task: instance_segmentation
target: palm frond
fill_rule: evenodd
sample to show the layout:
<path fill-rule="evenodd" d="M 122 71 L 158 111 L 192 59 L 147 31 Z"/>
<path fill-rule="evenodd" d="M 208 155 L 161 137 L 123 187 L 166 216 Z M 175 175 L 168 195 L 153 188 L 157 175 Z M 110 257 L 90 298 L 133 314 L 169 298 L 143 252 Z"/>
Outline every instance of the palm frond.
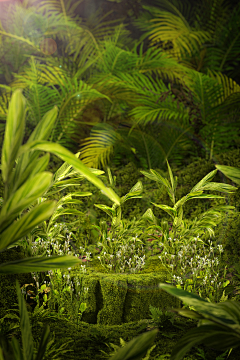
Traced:
<path fill-rule="evenodd" d="M 121 95 L 121 88 L 126 91 L 127 84 L 130 85 L 133 81 L 131 78 L 132 75 L 136 75 L 144 73 L 149 76 L 155 73 L 166 79 L 169 79 L 178 83 L 187 85 L 191 84 L 191 69 L 188 69 L 181 65 L 174 59 L 168 55 L 155 49 L 148 49 L 143 55 L 143 43 L 140 48 L 140 54 L 137 53 L 137 43 L 132 52 L 117 47 L 112 43 L 108 41 L 105 41 L 105 49 L 97 64 L 97 69 L 98 73 L 92 76 L 89 83 L 94 84 L 99 87 L 103 86 L 106 87 L 112 86 L 110 90 L 113 94 L 117 93 L 113 86 L 115 85 Z"/>
<path fill-rule="evenodd" d="M 67 75 L 65 71 L 58 67 L 50 67 L 44 64 L 39 64 L 31 58 L 31 68 L 26 68 L 18 75 L 16 75 L 16 80 L 10 85 L 14 88 L 19 87 L 24 88 L 27 99 L 32 101 L 30 110 L 30 114 L 36 119 L 40 119 L 46 107 L 50 109 L 55 105 L 57 105 L 59 109 L 58 119 L 52 134 L 52 139 L 66 146 L 70 146 L 73 139 L 71 137 L 76 131 L 76 122 L 81 116 L 84 109 L 94 102 L 100 99 L 108 99 L 108 97 L 100 93 L 82 81 L 78 81 L 76 77 L 70 79 Z M 54 85 L 56 85 L 60 88 L 58 92 L 54 86 Z"/>
<path fill-rule="evenodd" d="M 81 149 L 80 155 L 80 159 L 83 163 L 89 167 L 100 168 L 100 166 L 105 167 L 110 162 L 110 157 L 113 153 L 114 148 L 117 144 L 117 142 L 121 140 L 121 136 L 113 129 L 109 129 L 106 123 L 105 127 L 100 130 L 92 130 L 92 133 L 90 137 L 85 139 L 82 145 L 84 146 Z"/>
<path fill-rule="evenodd" d="M 229 97 L 234 94 L 238 94 L 239 97 L 240 93 L 240 85 L 235 82 L 235 81 L 218 71 L 210 70 L 209 68 L 208 72 L 208 76 L 216 80 L 218 83 L 219 84 L 223 86 L 223 94 L 221 98 L 219 99 L 218 104 L 220 105 Z"/>
<path fill-rule="evenodd" d="M 191 54 L 194 50 L 199 48 L 205 41 L 211 39 L 211 35 L 207 31 L 192 29 L 187 20 L 177 8 L 173 6 L 171 8 L 174 12 L 165 11 L 151 7 L 143 6 L 143 8 L 154 14 L 147 19 L 141 26 L 147 31 L 147 35 L 150 41 L 150 46 L 154 46 L 161 41 L 161 42 L 166 43 L 170 40 L 173 45 L 173 49 L 165 50 L 166 53 L 170 55 L 179 60 L 187 54 Z M 138 21 L 134 21 L 135 24 L 140 27 L 140 18 Z M 162 3 L 166 4 L 171 2 L 165 1 Z M 161 7 L 161 4 L 158 5 Z"/>
<path fill-rule="evenodd" d="M 153 122 L 157 120 L 160 122 L 164 119 L 181 119 L 187 125 L 189 118 L 188 113 L 183 104 L 178 102 L 179 101 L 174 101 L 175 95 L 172 95 L 171 91 L 167 91 L 167 88 L 161 79 L 157 79 L 154 83 L 150 81 L 147 76 L 141 74 L 132 76 L 134 82 L 134 86 L 141 95 L 135 101 L 135 107 L 130 111 L 129 116 L 131 116 L 135 119 L 133 120 L 134 124 L 133 127 L 137 124 L 145 125 Z M 124 74 L 120 77 L 124 78 Z M 171 90 L 170 86 L 168 90 Z"/>

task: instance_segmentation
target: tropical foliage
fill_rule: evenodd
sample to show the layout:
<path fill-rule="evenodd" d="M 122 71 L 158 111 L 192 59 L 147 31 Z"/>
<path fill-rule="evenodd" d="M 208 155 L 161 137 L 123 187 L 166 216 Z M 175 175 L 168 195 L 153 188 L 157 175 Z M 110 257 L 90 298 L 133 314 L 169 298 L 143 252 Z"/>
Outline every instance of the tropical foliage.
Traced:
<path fill-rule="evenodd" d="M 229 6 L 220 1 L 211 0 L 195 6 L 173 0 L 155 0 L 156 7 L 145 6 L 134 24 L 146 32 L 137 43 L 133 41 L 122 23 L 113 26 L 114 21 L 103 22 L 99 11 L 85 24 L 73 12 L 80 3 L 46 1 L 37 4 L 34 0 L 27 0 L 22 3 L 0 3 L 0 12 L 4 14 L 4 18 L 0 17 L 0 74 L 5 76 L 5 84 L 1 84 L 0 119 L 4 140 L 2 151 L 1 171 L 4 184 L 4 195 L 1 201 L 0 230 L 0 251 L 14 246 L 35 227 L 52 217 L 45 229 L 47 236 L 51 233 L 53 222 L 62 211 L 62 206 L 73 199 L 69 197 L 60 200 L 58 204 L 52 201 L 45 201 L 44 195 L 57 184 L 64 188 L 63 177 L 52 179 L 52 174 L 45 171 L 49 162 L 49 153 L 55 154 L 96 186 L 115 203 L 111 208 L 103 207 L 113 215 L 114 221 L 120 222 L 122 204 L 127 198 L 120 199 L 111 188 L 107 188 L 88 167 L 99 168 L 109 164 L 116 150 L 129 151 L 150 170 L 151 175 L 165 184 L 175 208 L 159 206 L 172 215 L 176 229 L 182 224 L 182 206 L 191 196 L 175 202 L 174 191 L 176 185 L 170 172 L 171 186 L 150 169 L 168 165 L 168 160 L 179 166 L 186 155 L 194 157 L 203 156 L 212 159 L 215 153 L 229 149 L 238 141 L 239 115 L 239 85 L 234 79 L 240 44 L 239 29 L 240 7 L 239 3 L 231 12 Z M 196 310 L 175 310 L 180 314 L 200 319 L 200 326 L 182 340 L 173 351 L 171 359 L 181 359 L 192 345 L 202 342 L 223 350 L 233 348 L 239 343 L 239 306 L 233 303 L 211 304 L 197 296 L 166 285 L 160 287 L 180 298 Z M 16 339 L 12 338 L 11 347 L 15 359 L 43 359 L 50 333 L 49 326 L 44 329 L 36 357 L 25 303 L 20 293 L 20 287 L 16 282 L 23 344 L 22 350 Z M 65 256 L 33 257 L 0 265 L 0 273 L 12 273 L 64 268 L 80 263 L 75 257 Z M 140 359 L 147 354 L 158 331 L 150 331 L 133 340 L 117 352 L 112 359 Z M 217 190 L 212 183 L 206 183 L 215 175 L 211 173 L 192 189 L 192 195 L 202 197 L 202 190 Z M 240 184 L 239 169 L 219 165 L 215 166 L 232 180 Z M 48 51 L 41 44 L 46 38 L 61 42 L 56 53 Z M 143 52 L 143 40 L 148 37 L 150 46 Z M 80 150 L 80 160 L 62 145 L 75 152 Z M 139 195 L 141 183 L 129 196 Z M 198 138 L 205 144 L 203 151 L 199 149 Z M 4 358 L 6 351 L 0 347 L 0 359 Z M 25 134 L 25 123 L 31 131 Z"/>
<path fill-rule="evenodd" d="M 96 27 L 90 30 L 78 20 L 72 18 L 73 11 L 71 7 L 53 7 L 49 4 L 39 4 L 35 16 L 40 20 L 44 10 L 49 12 L 49 16 L 43 16 L 41 34 L 65 42 L 68 38 L 68 44 L 64 50 L 68 53 L 69 62 L 57 56 L 48 56 L 42 53 L 39 36 L 30 31 L 27 36 L 17 38 L 16 31 L 3 22 L 2 38 L 4 45 L 9 46 L 9 39 L 24 44 L 23 51 L 32 50 L 35 54 L 27 57 L 28 63 L 12 72 L 13 79 L 2 93 L 2 115 L 4 119 L 6 106 L 12 90 L 20 87 L 24 89 L 24 93 L 31 104 L 31 116 L 38 122 L 44 109 L 49 109 L 55 104 L 59 107 L 60 111 L 51 139 L 63 145 L 75 144 L 81 151 L 80 159 L 89 166 L 97 168 L 108 164 L 117 147 L 132 149 L 138 159 L 145 158 L 148 169 L 163 166 L 167 159 L 180 164 L 186 153 L 199 156 L 197 147 L 191 147 L 198 136 L 206 146 L 204 155 L 212 158 L 213 154 L 222 149 L 223 142 L 227 150 L 237 138 L 236 126 L 237 122 L 229 116 L 229 109 L 235 117 L 239 101 L 239 86 L 230 76 L 234 77 L 233 68 L 239 48 L 239 39 L 236 30 L 240 7 L 236 7 L 231 14 L 219 1 L 214 10 L 214 15 L 206 24 L 201 17 L 203 13 L 201 8 L 196 7 L 196 13 L 179 3 L 163 1 L 158 9 L 144 6 L 145 11 L 135 21 L 136 25 L 147 31 L 137 44 L 127 47 L 124 42 L 128 33 L 122 24 L 114 28 L 103 22 L 99 32 L 99 20 L 94 19 Z M 28 13 L 31 19 L 32 8 L 23 9 L 16 12 L 9 7 L 8 14 L 13 19 L 20 14 Z M 155 45 L 161 39 L 164 44 L 171 40 L 173 46 L 173 50 L 163 50 Z M 137 48 L 148 35 L 152 45 L 143 53 L 143 47 Z M 197 54 L 202 54 L 195 67 L 189 60 L 195 58 Z M 83 141 L 81 134 L 86 132 L 90 135 Z M 96 125 L 103 123 L 109 125 L 105 128 L 100 128 Z M 173 82 L 172 86 L 165 86 L 168 81 Z M 221 23 L 216 21 L 221 15 Z M 182 37 L 176 37 L 178 33 L 182 33 Z M 175 88 L 180 85 L 181 92 Z M 223 51 L 227 53 L 223 60 Z"/>

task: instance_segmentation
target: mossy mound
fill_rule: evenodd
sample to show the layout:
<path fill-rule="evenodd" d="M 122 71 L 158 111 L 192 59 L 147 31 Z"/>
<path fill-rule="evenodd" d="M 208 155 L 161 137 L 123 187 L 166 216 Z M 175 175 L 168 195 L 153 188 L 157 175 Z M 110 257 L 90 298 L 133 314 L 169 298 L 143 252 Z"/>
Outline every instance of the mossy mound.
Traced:
<path fill-rule="evenodd" d="M 76 276 L 84 282 L 84 286 L 88 288 L 88 292 L 86 300 L 87 308 L 83 315 L 82 320 L 88 323 L 108 325 L 116 325 L 128 322 L 150 318 L 149 305 L 157 307 L 163 310 L 169 307 L 175 307 L 180 305 L 180 301 L 165 292 L 159 288 L 159 283 L 169 281 L 169 274 L 156 257 L 152 257 L 147 260 L 145 269 L 136 274 L 124 273 L 107 273 L 100 263 L 98 259 L 93 260 L 88 266 L 86 274 L 77 274 L 77 266 L 71 270 L 71 278 Z"/>

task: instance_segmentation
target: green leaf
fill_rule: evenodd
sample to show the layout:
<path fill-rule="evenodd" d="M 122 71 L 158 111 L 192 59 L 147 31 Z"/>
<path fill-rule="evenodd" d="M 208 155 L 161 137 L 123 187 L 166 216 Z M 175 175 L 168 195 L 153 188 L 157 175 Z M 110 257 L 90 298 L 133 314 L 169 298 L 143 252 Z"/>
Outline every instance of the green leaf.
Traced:
<path fill-rule="evenodd" d="M 166 161 L 167 163 L 169 174 L 172 187 L 174 193 L 175 186 L 175 182 L 173 176 L 172 171 L 168 162 L 169 161 Z"/>
<path fill-rule="evenodd" d="M 179 206 L 183 206 L 185 203 L 185 202 L 202 194 L 203 191 L 197 191 L 199 192 L 191 193 L 190 193 L 183 197 L 174 205 L 174 209 L 176 210 Z"/>
<path fill-rule="evenodd" d="M 161 284 L 160 283 L 159 287 L 164 290 L 168 292 L 170 295 L 178 297 L 182 301 L 188 305 L 194 307 L 194 310 L 198 312 L 202 315 L 207 319 L 219 324 L 219 325 L 223 325 L 232 328 L 234 328 L 236 324 L 236 320 L 238 317 L 238 322 L 237 326 L 240 333 L 240 304 L 236 302 L 231 301 L 227 301 L 223 303 L 214 304 L 216 303 L 210 303 L 206 300 L 202 298 L 197 295 L 193 294 L 181 289 L 179 289 L 171 285 Z"/>
<path fill-rule="evenodd" d="M 30 144 L 27 144 L 21 147 L 20 151 L 23 153 L 34 150 L 39 150 L 49 152 L 54 154 L 74 167 L 78 171 L 88 180 L 96 186 L 111 200 L 120 206 L 120 198 L 111 188 L 107 188 L 100 179 L 99 179 L 90 171 L 88 167 L 87 167 L 68 150 L 61 146 L 61 145 L 45 141 L 37 141 Z"/>
<path fill-rule="evenodd" d="M 13 337 L 12 340 L 11 344 L 13 349 L 14 359 L 21 360 L 25 360 L 25 357 L 24 359 L 22 351 L 19 344 L 19 343 L 15 337 Z"/>
<path fill-rule="evenodd" d="M 22 297 L 20 286 L 18 280 L 16 280 L 16 287 L 18 300 L 20 317 L 20 325 L 22 336 L 23 351 L 23 355 L 26 360 L 33 360 L 34 351 L 34 347 L 30 324 L 29 317 L 24 299 L 23 295 Z"/>
<path fill-rule="evenodd" d="M 54 212 L 56 206 L 56 202 L 50 201 L 45 201 L 37 206 L 29 212 L 22 216 L 20 220 L 16 221 L 11 225 L 2 233 L 0 235 L 0 250 L 7 248 L 8 246 L 29 233 L 33 229 L 43 221 L 47 220 Z"/>
<path fill-rule="evenodd" d="M 123 347 L 119 349 L 117 353 L 110 358 L 109 360 L 140 360 L 144 357 L 154 341 L 158 331 L 156 328 L 155 330 L 149 331 L 133 339 L 129 342 Z"/>
<path fill-rule="evenodd" d="M 225 351 L 235 347 L 239 346 L 240 337 L 239 334 L 235 334 L 224 328 L 214 324 L 212 325 L 206 325 L 193 329 L 186 334 L 177 344 L 173 349 L 171 356 L 171 360 L 182 360 L 186 353 L 194 346 L 198 344 L 203 343 L 206 345 L 216 349 Z"/>
<path fill-rule="evenodd" d="M 112 176 L 111 171 L 109 167 L 107 167 L 107 169 L 110 185 L 113 186 L 114 185 L 114 181 Z"/>
<path fill-rule="evenodd" d="M 199 191 L 201 191 L 203 186 L 208 182 L 211 181 L 216 174 L 217 172 L 217 170 L 214 170 L 208 174 L 199 182 L 194 186 L 190 192 L 191 193 Z"/>
<path fill-rule="evenodd" d="M 18 161 L 12 181 L 14 189 L 17 189 L 27 178 L 31 173 L 32 164 L 37 164 L 40 151 L 36 151 L 34 152 L 27 152 L 22 155 L 18 160 Z M 27 142 L 27 144 L 31 143 L 36 140 L 40 141 L 47 140 L 50 134 L 56 119 L 58 111 L 56 105 L 54 108 L 47 112 L 39 123 L 34 130 Z"/>
<path fill-rule="evenodd" d="M 81 196 L 79 197 L 86 196 L 90 196 L 93 194 L 90 192 L 75 192 L 71 194 L 73 195 L 71 196 Z"/>
<path fill-rule="evenodd" d="M 174 310 L 170 310 L 182 316 L 189 318 L 196 319 L 201 320 L 199 319 L 204 319 L 204 317 L 196 312 L 192 310 L 184 309 L 172 309 Z"/>
<path fill-rule="evenodd" d="M 68 208 L 67 209 L 61 208 L 62 209 L 57 209 L 52 216 L 48 226 L 50 226 L 59 216 L 68 215 L 82 215 L 82 212 L 76 209 L 72 209 Z"/>
<path fill-rule="evenodd" d="M 215 165 L 216 168 L 220 171 L 227 177 L 237 184 L 240 185 L 240 169 L 235 167 L 219 165 Z"/>
<path fill-rule="evenodd" d="M 115 210 L 105 205 L 99 204 L 95 204 L 93 205 L 102 210 L 110 216 L 111 218 L 115 216 L 116 214 Z"/>
<path fill-rule="evenodd" d="M 152 222 L 156 223 L 156 219 L 154 214 L 153 213 L 152 209 L 150 208 L 148 208 L 146 212 L 142 215 L 142 219 L 146 219 Z"/>
<path fill-rule="evenodd" d="M 177 228 L 182 224 L 183 210 L 181 205 L 178 211 L 178 215 L 176 218 L 175 216 L 174 223 L 173 225 Z"/>
<path fill-rule="evenodd" d="M 0 264 L 0 274 L 13 274 L 20 273 L 41 272 L 57 269 L 63 269 L 67 268 L 72 267 L 81 263 L 81 260 L 74 256 L 70 255 L 55 255 L 47 257 L 41 256 L 32 257 L 14 261 L 9 262 Z"/>
<path fill-rule="evenodd" d="M 142 198 L 141 194 L 143 190 L 142 182 L 140 181 L 138 181 L 126 195 L 121 197 L 121 204 L 125 202 L 130 199 L 137 198 Z"/>
<path fill-rule="evenodd" d="M 212 183 L 208 183 L 202 186 L 202 190 L 204 191 L 207 190 L 214 191 L 218 191 L 228 193 L 234 193 L 232 192 L 238 189 L 238 188 L 228 184 L 220 183 L 210 182 Z"/>
<path fill-rule="evenodd" d="M 33 177 L 31 177 L 14 193 L 8 199 L 3 205 L 0 214 L 0 230 L 2 224 L 6 229 L 6 225 L 10 222 L 14 220 L 19 213 L 37 200 L 48 188 L 51 182 L 52 174 L 47 172 L 41 172 L 43 173 L 37 174 Z"/>
<path fill-rule="evenodd" d="M 140 181 L 138 181 L 131 189 L 129 192 L 130 193 L 134 193 L 139 192 L 140 194 L 143 190 L 142 182 Z"/>
<path fill-rule="evenodd" d="M 36 140 L 40 141 L 43 140 L 47 140 L 51 134 L 54 125 L 58 114 L 58 110 L 57 106 L 54 106 L 53 108 L 46 113 L 45 114 L 32 133 L 29 138 L 27 142 L 28 144 L 31 143 Z"/>
<path fill-rule="evenodd" d="M 166 205 L 159 205 L 152 202 L 151 202 L 153 205 L 158 207 L 165 211 L 173 218 L 177 215 L 177 211 L 175 209 L 170 207 Z"/>
<path fill-rule="evenodd" d="M 20 146 L 21 146 L 24 134 L 25 122 L 25 116 L 26 112 L 25 108 L 26 100 L 22 94 L 22 90 L 17 89 L 13 94 L 11 98 L 9 107 L 8 112 L 4 138 L 2 151 L 1 170 L 4 183 L 7 183 L 10 175 L 14 166 Z"/>
<path fill-rule="evenodd" d="M 33 161 L 29 163 L 25 170 L 19 174 L 14 174 L 13 181 L 14 182 L 13 186 L 12 191 L 16 191 L 25 181 L 37 174 L 44 171 L 47 167 L 49 162 L 50 156 L 48 153 L 38 159 L 33 159 Z"/>
<path fill-rule="evenodd" d="M 150 179 L 160 183 L 162 185 L 166 186 L 168 188 L 170 187 L 170 183 L 169 185 L 168 180 L 163 178 L 160 174 L 155 171 L 151 169 L 150 168 L 150 172 L 144 171 L 140 171 L 142 174 Z"/>
<path fill-rule="evenodd" d="M 191 199 L 201 198 L 205 199 L 204 198 L 208 199 L 215 198 L 225 198 L 223 197 L 218 195 L 206 194 L 201 194 L 199 195 L 189 196 L 189 197 L 186 201 L 190 200 Z"/>
<path fill-rule="evenodd" d="M 47 345 L 50 339 L 50 329 L 49 325 L 45 325 L 45 326 L 43 330 L 39 345 L 38 351 L 36 356 L 35 359 L 36 360 L 42 360 L 44 358 L 47 347 Z"/>

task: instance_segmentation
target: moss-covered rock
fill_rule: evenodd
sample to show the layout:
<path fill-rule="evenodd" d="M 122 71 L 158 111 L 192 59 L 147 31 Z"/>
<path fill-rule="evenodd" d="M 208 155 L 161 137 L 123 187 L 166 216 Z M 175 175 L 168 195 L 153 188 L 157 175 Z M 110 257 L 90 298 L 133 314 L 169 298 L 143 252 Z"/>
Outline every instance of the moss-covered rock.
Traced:
<path fill-rule="evenodd" d="M 88 288 L 87 299 L 86 297 L 87 308 L 83 315 L 82 319 L 84 322 L 107 325 L 115 325 L 138 320 L 150 318 L 149 305 L 162 309 L 166 309 L 180 305 L 179 301 L 159 288 L 159 283 L 169 281 L 169 275 L 165 268 L 160 264 L 159 260 L 150 258 L 146 263 L 146 268 L 137 274 L 123 273 L 107 273 L 105 269 L 99 265 L 96 260 L 89 266 L 86 274 L 78 274 L 78 277 L 84 280 L 84 286 Z M 72 277 L 77 275 L 73 267 Z"/>

